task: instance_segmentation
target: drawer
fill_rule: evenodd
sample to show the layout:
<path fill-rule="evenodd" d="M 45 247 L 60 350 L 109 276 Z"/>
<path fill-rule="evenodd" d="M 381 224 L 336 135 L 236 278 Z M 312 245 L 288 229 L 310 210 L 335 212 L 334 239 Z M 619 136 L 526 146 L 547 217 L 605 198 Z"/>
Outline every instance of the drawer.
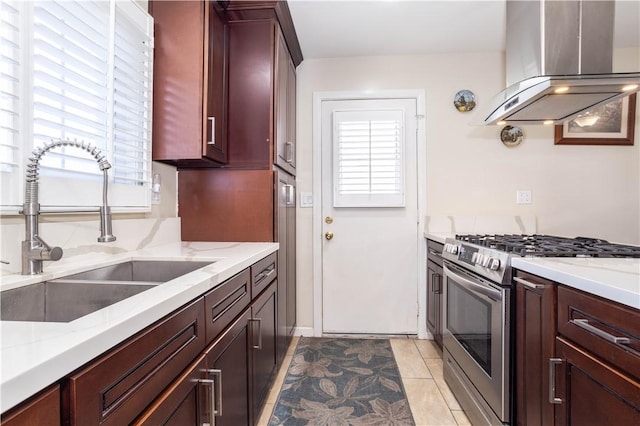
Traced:
<path fill-rule="evenodd" d="M 557 294 L 558 298 L 558 334 L 562 335 L 618 368 L 640 379 L 640 311 L 591 295 L 563 286 L 558 286 Z"/>
<path fill-rule="evenodd" d="M 54 385 L 44 391 L 15 407 L 8 412 L 3 414 L 0 419 L 0 423 L 4 426 L 31 426 L 35 425 L 42 426 L 59 426 L 61 423 L 60 400 L 60 389 L 58 385 Z"/>
<path fill-rule="evenodd" d="M 63 422 L 72 425 L 121 425 L 128 424 L 138 416 L 197 356 L 205 347 L 204 300 L 201 298 L 156 323 L 84 368 L 69 379 L 63 397 L 63 404 L 68 406 L 68 410 L 62 410 L 70 417 Z"/>
<path fill-rule="evenodd" d="M 431 240 L 427 240 L 427 258 L 441 267 L 443 263 L 442 258 L 443 244 Z"/>
<path fill-rule="evenodd" d="M 251 277 L 250 268 L 247 269 L 213 289 L 205 295 L 206 328 L 207 344 L 212 341 L 251 303 L 250 287 Z"/>
<path fill-rule="evenodd" d="M 251 266 L 251 298 L 254 299 L 277 277 L 277 252 L 273 253 Z"/>

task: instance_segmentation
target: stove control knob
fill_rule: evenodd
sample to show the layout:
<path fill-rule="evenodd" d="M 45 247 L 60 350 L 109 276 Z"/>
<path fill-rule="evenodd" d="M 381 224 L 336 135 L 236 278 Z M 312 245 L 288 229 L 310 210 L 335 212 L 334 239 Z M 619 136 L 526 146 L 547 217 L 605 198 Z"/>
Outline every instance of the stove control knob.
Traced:
<path fill-rule="evenodd" d="M 489 256 L 483 256 L 483 257 L 481 265 L 486 268 L 487 267 L 489 267 L 490 261 L 493 259 Z"/>
<path fill-rule="evenodd" d="M 455 255 L 456 254 L 458 254 L 458 249 L 460 248 L 456 245 L 451 244 L 453 245 L 451 245 L 451 250 L 450 252 Z"/>
<path fill-rule="evenodd" d="M 500 267 L 500 260 L 496 258 L 492 258 L 490 259 L 489 268 L 490 270 L 497 271 Z"/>
<path fill-rule="evenodd" d="M 475 252 L 472 255 L 471 261 L 473 264 L 477 263 L 477 258 L 478 260 L 479 253 Z"/>
<path fill-rule="evenodd" d="M 483 255 L 479 253 L 475 253 L 475 259 L 472 259 L 475 264 L 481 266 L 484 259 L 484 255 Z"/>
<path fill-rule="evenodd" d="M 451 244 L 449 243 L 447 243 L 444 245 L 443 252 L 449 253 L 450 251 Z"/>

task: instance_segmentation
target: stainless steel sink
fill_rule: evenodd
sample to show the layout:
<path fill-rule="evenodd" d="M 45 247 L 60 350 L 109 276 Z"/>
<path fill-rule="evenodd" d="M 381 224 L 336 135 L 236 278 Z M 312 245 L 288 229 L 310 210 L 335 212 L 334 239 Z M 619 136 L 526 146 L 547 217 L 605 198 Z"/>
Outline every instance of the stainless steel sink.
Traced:
<path fill-rule="evenodd" d="M 0 319 L 6 321 L 63 322 L 69 322 L 118 302 L 212 263 L 208 262 L 174 261 L 130 261 L 106 267 L 98 268 L 52 280 L 0 292 Z"/>
<path fill-rule="evenodd" d="M 160 283 L 168 281 L 203 267 L 212 263 L 211 261 L 150 261 L 137 260 L 135 261 L 130 261 L 91 270 L 76 274 L 65 276 L 64 279 L 83 280 L 130 281 Z"/>

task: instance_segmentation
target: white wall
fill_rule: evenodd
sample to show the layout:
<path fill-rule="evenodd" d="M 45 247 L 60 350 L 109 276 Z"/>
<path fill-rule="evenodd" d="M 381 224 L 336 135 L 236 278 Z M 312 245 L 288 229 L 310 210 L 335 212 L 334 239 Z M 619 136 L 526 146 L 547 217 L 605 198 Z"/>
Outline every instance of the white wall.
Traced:
<path fill-rule="evenodd" d="M 636 118 L 636 146 L 553 146 L 553 128 L 544 126 L 524 126 L 525 141 L 517 147 L 507 148 L 499 140 L 500 126 L 487 127 L 471 124 L 480 122 L 481 111 L 504 86 L 504 58 L 501 52 L 486 53 L 385 57 L 367 57 L 306 60 L 298 67 L 297 85 L 297 186 L 299 192 L 312 192 L 312 96 L 315 91 L 352 91 L 374 89 L 424 89 L 426 93 L 427 195 L 427 215 L 536 215 L 538 222 L 538 232 L 557 235 L 597 237 L 623 243 L 640 244 L 640 110 Z M 311 327 L 313 318 L 312 273 L 312 210 L 298 208 L 298 327 Z M 453 106 L 453 96 L 460 89 L 469 89 L 475 93 L 479 105 L 471 113 L 460 113 Z M 618 70 L 640 70 L 638 49 L 631 49 L 618 56 L 615 65 Z M 515 192 L 518 188 L 532 190 L 533 205 L 515 205 Z"/>

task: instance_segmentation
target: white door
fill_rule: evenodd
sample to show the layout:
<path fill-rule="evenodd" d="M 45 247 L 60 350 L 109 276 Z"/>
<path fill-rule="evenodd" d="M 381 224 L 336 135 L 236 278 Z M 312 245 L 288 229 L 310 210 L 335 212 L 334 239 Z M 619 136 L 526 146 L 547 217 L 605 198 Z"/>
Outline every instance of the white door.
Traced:
<path fill-rule="evenodd" d="M 416 152 L 416 99 L 370 99 L 366 100 L 324 100 L 321 111 L 323 247 L 322 258 L 322 333 L 417 334 L 417 298 L 418 222 Z"/>

